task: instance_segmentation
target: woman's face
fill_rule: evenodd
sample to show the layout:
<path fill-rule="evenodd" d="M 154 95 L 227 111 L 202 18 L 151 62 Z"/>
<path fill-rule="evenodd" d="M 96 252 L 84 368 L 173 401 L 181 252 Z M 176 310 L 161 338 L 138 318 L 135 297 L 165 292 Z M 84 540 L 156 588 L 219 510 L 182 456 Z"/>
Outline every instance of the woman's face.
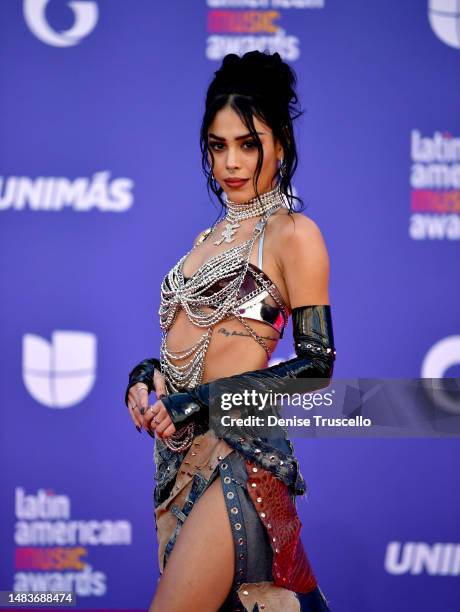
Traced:
<path fill-rule="evenodd" d="M 216 180 L 230 199 L 235 202 L 243 202 L 256 196 L 253 184 L 258 158 L 258 152 L 256 144 L 250 135 L 247 128 L 234 109 L 227 106 L 218 112 L 209 128 L 208 135 L 208 146 L 214 157 L 214 164 L 212 170 Z M 257 185 L 259 194 L 269 191 L 275 187 L 276 182 L 273 178 L 278 166 L 278 162 L 283 156 L 283 148 L 275 142 L 271 129 L 253 115 L 254 126 L 263 146 L 264 159 Z M 227 179 L 247 179 L 242 183 L 227 183 Z M 212 166 L 212 160 L 208 152 L 209 162 Z"/>

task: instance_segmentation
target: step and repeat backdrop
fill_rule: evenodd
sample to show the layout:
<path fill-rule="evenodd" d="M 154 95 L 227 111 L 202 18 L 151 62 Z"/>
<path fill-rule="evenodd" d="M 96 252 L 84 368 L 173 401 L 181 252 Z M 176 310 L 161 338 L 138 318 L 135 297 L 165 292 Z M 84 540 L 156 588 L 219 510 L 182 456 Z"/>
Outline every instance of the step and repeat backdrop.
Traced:
<path fill-rule="evenodd" d="M 123 400 L 129 370 L 144 357 L 158 356 L 160 339 L 158 315 L 160 282 L 167 271 L 191 247 L 194 237 L 216 219 L 220 206 L 208 196 L 200 164 L 199 133 L 206 88 L 225 55 L 256 49 L 279 53 L 295 69 L 304 114 L 296 127 L 300 160 L 293 187 L 324 234 L 331 261 L 330 291 L 337 355 L 334 377 L 345 379 L 458 379 L 460 375 L 459 255 L 460 247 L 460 4 L 455 0 L 132 0 L 4 0 L 0 4 L 0 342 L 2 347 L 0 433 L 0 591 L 75 591 L 80 609 L 147 609 L 159 577 L 153 509 L 154 439 L 135 430 Z M 298 503 L 303 540 L 321 587 L 335 612 L 460 611 L 460 540 L 458 467 L 460 440 L 454 436 L 347 437 L 338 435 L 293 440 L 309 492 Z M 294 355 L 290 327 L 276 350 L 272 363 Z M 445 401 L 444 410 L 460 414 L 459 403 Z"/>

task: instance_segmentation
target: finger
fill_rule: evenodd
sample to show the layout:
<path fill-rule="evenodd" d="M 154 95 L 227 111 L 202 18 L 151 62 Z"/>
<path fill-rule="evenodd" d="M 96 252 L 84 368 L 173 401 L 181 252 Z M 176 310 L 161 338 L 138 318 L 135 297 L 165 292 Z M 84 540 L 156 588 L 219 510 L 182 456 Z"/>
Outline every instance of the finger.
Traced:
<path fill-rule="evenodd" d="M 139 384 L 140 385 L 135 385 L 136 389 L 135 391 L 136 395 L 136 402 L 140 412 L 142 415 L 147 410 L 148 406 L 148 398 L 149 396 L 148 389 L 145 385 Z"/>
<path fill-rule="evenodd" d="M 164 431 L 162 435 L 163 438 L 170 437 L 176 430 L 176 429 L 173 423 L 171 423 Z"/>
<path fill-rule="evenodd" d="M 156 416 L 159 414 L 161 407 L 161 403 L 157 401 L 148 408 L 144 415 L 144 425 L 147 430 L 154 427 L 157 423 L 153 422 L 155 418 L 159 423 L 160 419 Z"/>
<path fill-rule="evenodd" d="M 158 397 L 161 395 L 167 396 L 167 391 L 166 386 L 165 379 L 164 375 L 158 370 L 156 369 L 155 368 L 153 377 L 154 383 L 154 387 L 156 396 Z"/>
<path fill-rule="evenodd" d="M 128 410 L 131 418 L 134 424 L 134 425 L 139 432 L 142 430 L 141 416 L 136 407 L 133 401 L 129 402 L 128 403 Z"/>
<path fill-rule="evenodd" d="M 134 385 L 129 391 L 127 400 L 130 413 L 134 418 L 136 422 L 136 425 L 142 428 L 144 422 L 143 417 L 139 409 L 139 405 L 140 399 L 139 400 L 138 390 L 134 388 Z"/>
<path fill-rule="evenodd" d="M 157 425 L 156 430 L 159 434 L 163 434 L 167 427 L 172 424 L 171 417 L 170 419 L 169 414 L 167 417 L 163 418 L 159 424 Z M 158 416 L 157 418 L 157 422 L 159 420 Z"/>

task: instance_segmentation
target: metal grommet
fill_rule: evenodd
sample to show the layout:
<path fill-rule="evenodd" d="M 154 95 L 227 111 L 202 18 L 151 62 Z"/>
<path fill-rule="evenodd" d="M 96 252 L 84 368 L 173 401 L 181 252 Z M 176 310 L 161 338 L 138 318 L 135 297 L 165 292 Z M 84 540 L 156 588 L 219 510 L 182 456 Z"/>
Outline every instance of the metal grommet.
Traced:
<path fill-rule="evenodd" d="M 257 467 L 253 467 L 252 470 L 254 473 L 258 472 L 258 468 Z"/>
<path fill-rule="evenodd" d="M 228 499 L 233 499 L 234 497 L 234 493 L 230 491 L 231 492 L 228 492 L 226 496 L 227 496 Z"/>
<path fill-rule="evenodd" d="M 241 525 L 240 523 L 236 523 L 234 526 L 236 530 L 240 530 L 241 529 Z"/>
<path fill-rule="evenodd" d="M 238 508 L 236 507 L 232 507 L 231 509 L 231 513 L 233 514 L 237 514 L 238 512 Z"/>
<path fill-rule="evenodd" d="M 231 482 L 231 478 L 227 476 L 224 479 L 224 483 L 227 484 L 229 484 Z"/>
<path fill-rule="evenodd" d="M 227 469 L 227 467 L 228 467 L 226 463 L 223 463 L 222 462 L 221 467 L 223 470 Z"/>

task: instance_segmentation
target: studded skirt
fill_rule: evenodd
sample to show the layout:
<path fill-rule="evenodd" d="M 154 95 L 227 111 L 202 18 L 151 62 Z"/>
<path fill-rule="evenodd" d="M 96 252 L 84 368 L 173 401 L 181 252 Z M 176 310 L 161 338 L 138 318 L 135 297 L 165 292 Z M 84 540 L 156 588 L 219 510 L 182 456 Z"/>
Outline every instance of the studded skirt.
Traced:
<path fill-rule="evenodd" d="M 181 529 L 196 502 L 216 478 L 220 478 L 232 531 L 235 553 L 234 581 L 230 592 L 219 612 L 293 611 L 329 612 L 330 608 L 313 575 L 296 577 L 288 580 L 289 585 L 283 585 L 287 571 L 280 560 L 277 565 L 278 541 L 287 540 L 283 533 L 289 533 L 286 550 L 292 564 L 292 555 L 296 556 L 296 565 L 305 565 L 302 546 L 300 538 L 295 543 L 292 537 L 292 520 L 286 516 L 285 522 L 289 521 L 289 529 L 285 531 L 279 518 L 277 526 L 274 515 L 270 518 L 270 504 L 259 495 L 261 489 L 251 476 L 259 476 L 261 469 L 256 467 L 240 453 L 214 434 L 213 430 L 209 430 L 195 437 L 191 446 L 182 459 L 168 497 L 155 507 L 155 524 L 157 533 L 159 569 L 163 572 Z M 287 490 L 286 485 L 276 478 L 276 485 Z M 292 496 L 286 493 L 286 506 L 292 503 Z M 281 528 L 280 536 L 275 530 Z"/>

